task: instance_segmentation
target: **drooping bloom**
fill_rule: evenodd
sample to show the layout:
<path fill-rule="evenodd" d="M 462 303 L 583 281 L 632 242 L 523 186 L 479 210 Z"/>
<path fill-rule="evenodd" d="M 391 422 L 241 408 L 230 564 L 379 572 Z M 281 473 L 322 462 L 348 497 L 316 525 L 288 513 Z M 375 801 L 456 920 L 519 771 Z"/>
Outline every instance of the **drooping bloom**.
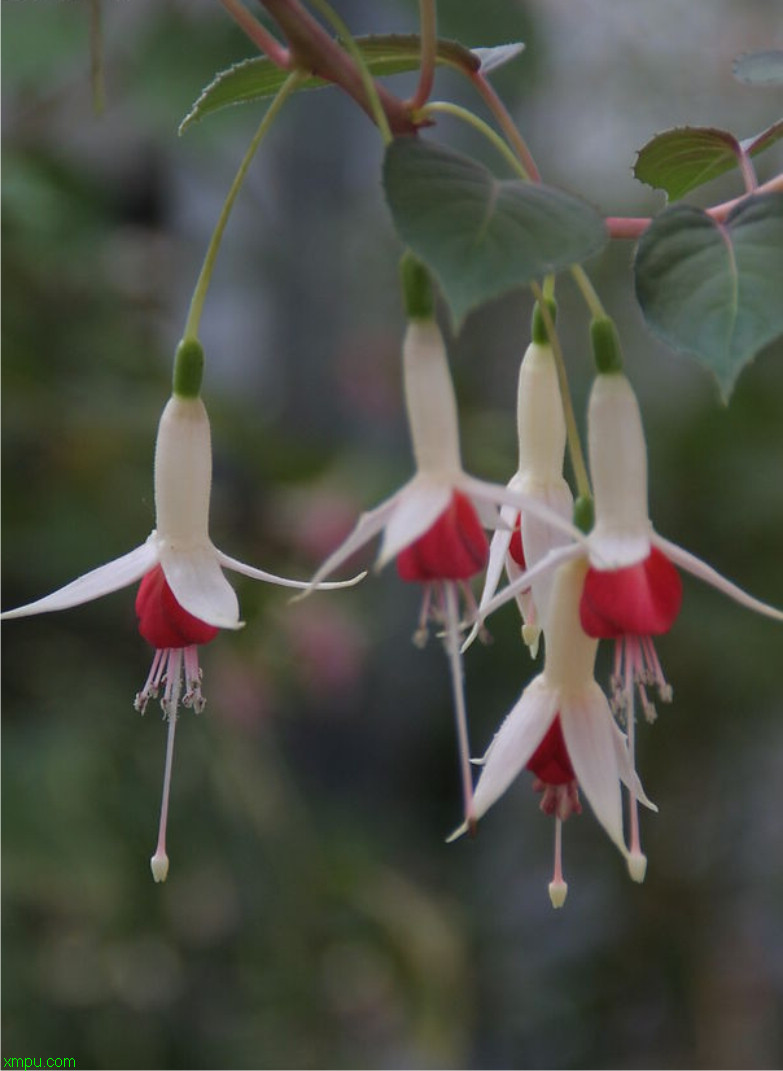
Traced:
<path fill-rule="evenodd" d="M 518 468 L 508 485 L 509 489 L 540 502 L 567 521 L 572 515 L 573 495 L 563 476 L 563 465 L 566 441 L 566 429 L 554 355 L 550 345 L 544 341 L 532 341 L 528 347 L 520 365 L 517 395 Z M 496 592 L 504 566 L 510 582 L 514 581 L 530 566 L 534 565 L 552 549 L 571 541 L 565 532 L 526 510 L 521 513 L 506 504 L 500 511 L 501 526 L 493 534 L 484 587 L 479 604 L 480 612 Z M 548 602 L 553 573 L 545 573 L 516 596 L 523 622 L 522 635 L 534 658 L 537 652 L 544 610 Z M 536 322 L 534 318 L 534 340 L 536 336 Z"/>
<path fill-rule="evenodd" d="M 646 717 L 654 718 L 654 707 L 647 690 L 654 687 L 664 702 L 673 696 L 655 651 L 654 637 L 669 631 L 679 612 L 683 592 L 678 567 L 706 581 L 741 604 L 770 618 L 783 621 L 783 612 L 755 599 L 689 552 L 661 537 L 653 528 L 648 512 L 647 451 L 638 404 L 629 382 L 621 370 L 597 374 L 591 392 L 588 410 L 588 446 L 595 505 L 595 523 L 584 544 L 557 548 L 486 604 L 481 613 L 486 616 L 538 576 L 571 558 L 587 558 L 588 567 L 579 606 L 582 629 L 593 639 L 607 638 L 615 640 L 615 666 L 612 679 L 613 707 L 627 729 L 632 760 L 635 746 L 634 698 L 638 691 Z M 641 855 L 635 798 L 631 795 L 631 851 Z"/>
<path fill-rule="evenodd" d="M 155 881 L 164 881 L 168 870 L 165 835 L 175 725 L 180 701 L 198 711 L 204 707 L 197 647 L 212 640 L 220 628 L 237 629 L 242 627 L 236 594 L 222 572 L 226 568 L 265 582 L 298 589 L 310 587 L 309 583 L 286 579 L 242 563 L 218 550 L 209 539 L 208 527 L 212 461 L 210 424 L 201 398 L 174 395 L 169 400 L 160 419 L 155 450 L 155 492 L 156 526 L 144 543 L 119 558 L 93 570 L 50 595 L 0 615 L 8 619 L 67 609 L 90 601 L 142 580 L 135 604 L 141 633 L 156 650 L 148 680 L 134 702 L 142 713 L 150 699 L 164 689 L 161 703 L 169 725 L 159 843 L 151 864 Z"/>
<path fill-rule="evenodd" d="M 550 522 L 570 530 L 569 525 L 544 506 L 515 491 L 471 477 L 462 469 L 456 403 L 443 339 L 432 313 L 430 285 L 425 269 L 414 260 L 403 260 L 403 280 L 415 293 L 414 310 L 408 303 L 409 320 L 403 345 L 404 394 L 416 468 L 415 474 L 403 487 L 375 509 L 362 515 L 352 532 L 315 573 L 313 584 L 319 582 L 382 532 L 381 546 L 375 565 L 380 568 L 396 557 L 399 576 L 404 580 L 419 582 L 424 586 L 423 605 L 415 641 L 421 645 L 426 641 L 428 620 L 435 620 L 444 626 L 444 643 L 449 657 L 453 687 L 466 821 L 472 823 L 472 781 L 462 681 L 459 601 L 460 591 L 473 609 L 476 605 L 466 581 L 485 567 L 489 548 L 483 529 L 499 526 L 498 507 L 508 503 L 516 513 L 527 507 Z"/>
<path fill-rule="evenodd" d="M 644 879 L 644 858 L 626 847 L 622 823 L 621 782 L 625 784 L 631 797 L 655 809 L 646 797 L 637 776 L 625 737 L 614 720 L 607 698 L 593 677 L 598 641 L 584 634 L 579 618 L 579 603 L 588 563 L 582 558 L 561 565 L 555 573 L 545 625 L 545 669 L 529 683 L 501 726 L 484 757 L 474 797 L 475 816 L 480 819 L 525 767 L 535 775 L 534 789 L 542 793 L 541 810 L 555 818 L 555 850 L 554 873 L 549 889 L 553 906 L 561 907 L 568 891 L 562 872 L 562 824 L 571 814 L 580 814 L 579 789 L 583 791 L 599 822 L 623 854 L 634 881 Z M 464 824 L 450 840 L 466 831 Z"/>

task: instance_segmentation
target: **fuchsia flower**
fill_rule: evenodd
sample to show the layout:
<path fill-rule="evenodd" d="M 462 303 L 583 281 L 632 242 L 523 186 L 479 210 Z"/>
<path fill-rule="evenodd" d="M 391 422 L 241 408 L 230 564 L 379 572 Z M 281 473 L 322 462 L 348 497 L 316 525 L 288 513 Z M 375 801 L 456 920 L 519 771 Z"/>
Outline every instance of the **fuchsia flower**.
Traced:
<path fill-rule="evenodd" d="M 544 341 L 534 341 L 541 329 L 534 318 L 534 340 L 528 347 L 520 365 L 517 396 L 518 468 L 508 485 L 509 489 L 541 503 L 568 523 L 571 517 L 574 498 L 563 476 L 566 430 L 554 356 L 550 345 Z M 500 511 L 501 525 L 493 535 L 484 587 L 479 604 L 480 613 L 495 593 L 504 567 L 510 582 L 514 581 L 551 550 L 571 541 L 562 529 L 554 527 L 528 511 L 521 514 L 506 504 Z M 523 622 L 522 635 L 534 658 L 537 652 L 544 609 L 548 602 L 553 576 L 552 572 L 544 574 L 516 596 Z M 478 631 L 477 625 L 465 645 L 470 644 Z"/>
<path fill-rule="evenodd" d="M 783 612 L 752 597 L 701 560 L 655 533 L 648 515 L 647 455 L 639 407 L 629 381 L 619 370 L 597 375 L 591 392 L 588 411 L 588 445 L 595 506 L 595 523 L 584 543 L 554 549 L 491 600 L 481 610 L 482 619 L 541 575 L 574 558 L 587 559 L 588 567 L 579 600 L 580 627 L 591 639 L 610 638 L 616 642 L 615 667 L 612 679 L 613 707 L 627 728 L 631 762 L 634 755 L 634 697 L 638 690 L 646 717 L 653 719 L 655 712 L 647 690 L 654 686 L 663 702 L 673 697 L 655 650 L 653 637 L 669 631 L 679 612 L 683 592 L 677 566 L 714 586 L 741 604 L 768 617 L 783 621 Z M 631 856 L 643 860 L 639 837 L 636 795 L 631 794 Z"/>
<path fill-rule="evenodd" d="M 426 642 L 428 621 L 433 620 L 444 627 L 443 637 L 451 668 L 466 823 L 473 825 L 472 786 L 460 649 L 460 592 L 473 610 L 476 606 L 467 581 L 486 566 L 489 550 L 483 527 L 498 527 L 498 506 L 509 505 L 515 515 L 525 508 L 551 523 L 571 530 L 570 525 L 537 501 L 515 491 L 471 477 L 462 469 L 457 420 L 457 407 L 442 336 L 432 314 L 428 280 L 422 268 L 411 261 L 416 301 L 425 298 L 412 312 L 409 304 L 409 321 L 403 345 L 403 372 L 406 406 L 417 473 L 403 487 L 375 509 L 361 516 L 353 531 L 315 573 L 313 585 L 321 581 L 376 536 L 383 533 L 376 565 L 379 569 L 395 557 L 401 579 L 424 584 L 423 606 L 414 640 L 420 645 Z"/>
<path fill-rule="evenodd" d="M 529 683 L 496 734 L 481 763 L 482 771 L 475 790 L 474 812 L 479 819 L 505 791 L 524 767 L 535 775 L 534 789 L 542 793 L 541 810 L 555 818 L 555 852 L 554 873 L 549 888 L 553 906 L 561 907 L 568 891 L 562 872 L 562 823 L 572 814 L 580 814 L 579 787 L 583 791 L 600 823 L 625 857 L 632 877 L 640 881 L 644 873 L 643 859 L 626 847 L 623 830 L 620 783 L 625 783 L 632 799 L 656 810 L 645 795 L 636 773 L 626 740 L 614 719 L 607 699 L 593 677 L 598 640 L 588 637 L 580 626 L 579 606 L 587 565 L 583 558 L 562 564 L 555 573 L 545 625 L 545 662 L 543 671 Z M 468 829 L 465 823 L 449 839 L 454 840 Z"/>
<path fill-rule="evenodd" d="M 140 633 L 155 649 L 151 672 L 135 700 L 136 709 L 143 713 L 150 698 L 156 698 L 163 687 L 161 705 L 168 722 L 168 739 L 158 845 L 150 864 L 156 881 L 165 881 L 169 865 L 165 841 L 175 728 L 179 703 L 200 712 L 204 706 L 197 648 L 213 639 L 220 628 L 241 629 L 237 596 L 221 571 L 226 568 L 259 580 L 295 589 L 310 588 L 309 583 L 286 579 L 237 561 L 216 548 L 209 539 L 208 528 L 212 457 L 209 420 L 203 403 L 198 396 L 184 396 L 174 393 L 165 407 L 159 423 L 155 454 L 155 491 L 156 527 L 141 546 L 105 565 L 91 571 L 57 591 L 34 602 L 0 615 L 7 619 L 60 610 L 83 604 L 141 580 L 136 602 Z M 203 360 L 199 344 L 184 343 L 177 358 L 189 344 L 194 349 L 183 360 Z M 340 587 L 355 583 L 357 579 L 323 587 Z"/>

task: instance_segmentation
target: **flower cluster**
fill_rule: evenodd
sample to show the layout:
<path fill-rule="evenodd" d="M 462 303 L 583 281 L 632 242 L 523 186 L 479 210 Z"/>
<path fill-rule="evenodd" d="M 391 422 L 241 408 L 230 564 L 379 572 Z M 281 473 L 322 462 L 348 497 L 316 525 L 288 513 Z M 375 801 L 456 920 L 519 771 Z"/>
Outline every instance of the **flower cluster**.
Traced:
<path fill-rule="evenodd" d="M 562 906 L 567 890 L 561 871 L 561 823 L 580 809 L 578 789 L 583 791 L 599 821 L 624 855 L 632 878 L 642 882 L 647 868 L 639 833 L 638 802 L 655 809 L 645 795 L 635 770 L 635 698 L 638 693 L 645 718 L 655 719 L 652 689 L 660 701 L 669 702 L 673 694 L 655 651 L 654 637 L 669 631 L 679 614 L 683 592 L 678 567 L 704 580 L 750 609 L 780 621 L 783 613 L 745 593 L 698 558 L 655 533 L 648 512 L 647 451 L 639 407 L 631 385 L 623 373 L 614 328 L 609 320 L 599 320 L 592 325 L 597 371 L 588 404 L 588 449 L 593 488 L 594 522 L 583 541 L 563 542 L 559 532 L 550 545 L 530 536 L 526 521 L 521 526 L 522 555 L 515 554 L 506 532 L 495 537 L 517 566 L 507 563 L 510 582 L 499 594 L 495 594 L 501 568 L 489 572 L 473 636 L 486 617 L 510 598 L 532 600 L 532 610 L 522 603 L 523 615 L 534 614 L 542 621 L 546 647 L 544 669 L 525 689 L 480 762 L 482 768 L 475 792 L 475 817 L 483 815 L 524 767 L 533 773 L 543 812 L 555 816 L 555 866 L 550 892 L 554 906 Z M 593 678 L 593 666 L 599 640 L 614 640 L 615 652 L 610 702 Z M 530 410 L 536 412 L 550 405 L 553 388 L 538 383 L 531 387 Z M 628 845 L 624 839 L 620 807 L 620 782 L 629 790 Z M 542 463 L 556 460 L 550 437 L 551 452 Z M 540 435 L 542 452 L 548 437 Z M 466 830 L 463 824 L 452 839 Z"/>
<path fill-rule="evenodd" d="M 632 879 L 642 882 L 647 868 L 639 833 L 638 804 L 654 809 L 634 768 L 636 699 L 648 720 L 654 718 L 654 696 L 667 703 L 673 695 L 655 651 L 654 638 L 673 627 L 683 598 L 679 568 L 707 581 L 750 609 L 782 621 L 783 613 L 751 597 L 689 553 L 655 533 L 648 514 L 646 445 L 637 400 L 622 368 L 612 322 L 596 321 L 593 333 L 597 370 L 588 405 L 588 453 L 593 492 L 586 524 L 584 490 L 576 504 L 563 474 L 567 432 L 556 359 L 540 312 L 534 316 L 533 337 L 520 366 L 517 401 L 518 469 L 506 487 L 466 474 L 461 459 L 456 401 L 443 339 L 436 321 L 431 283 L 425 267 L 406 254 L 402 268 L 407 324 L 402 350 L 404 393 L 415 468 L 412 477 L 383 503 L 360 516 L 353 530 L 308 582 L 283 578 L 230 558 L 211 543 L 208 527 L 212 462 L 209 420 L 200 393 L 203 352 L 192 338 L 180 345 L 175 362 L 174 389 L 159 422 L 154 463 L 156 525 L 144 544 L 45 597 L 1 615 L 6 619 L 65 609 L 139 582 L 136 604 L 139 631 L 155 651 L 148 678 L 134 701 L 142 714 L 152 699 L 160 699 L 168 732 L 158 843 L 150 865 L 156 882 L 167 879 L 166 833 L 175 731 L 180 707 L 204 709 L 198 651 L 223 629 L 240 629 L 238 601 L 223 569 L 309 594 L 316 589 L 347 586 L 357 580 L 325 584 L 325 579 L 377 536 L 381 539 L 376 568 L 395 560 L 399 579 L 422 586 L 422 608 L 413 641 L 423 646 L 434 622 L 447 656 L 453 696 L 464 820 L 449 840 L 470 831 L 524 769 L 531 771 L 542 811 L 555 819 L 555 858 L 550 894 L 554 907 L 563 905 L 567 891 L 562 862 L 562 824 L 582 810 L 581 794 L 625 859 Z M 535 658 L 543 636 L 544 667 L 525 687 L 486 751 L 475 788 L 463 682 L 463 653 L 494 609 L 515 598 L 522 618 L 522 638 Z M 595 656 L 601 639 L 614 641 L 615 657 L 609 698 L 594 677 Z M 484 573 L 483 591 L 476 601 L 469 582 Z M 623 820 L 623 785 L 628 797 L 627 827 Z M 508 583 L 497 591 L 504 571 Z"/>

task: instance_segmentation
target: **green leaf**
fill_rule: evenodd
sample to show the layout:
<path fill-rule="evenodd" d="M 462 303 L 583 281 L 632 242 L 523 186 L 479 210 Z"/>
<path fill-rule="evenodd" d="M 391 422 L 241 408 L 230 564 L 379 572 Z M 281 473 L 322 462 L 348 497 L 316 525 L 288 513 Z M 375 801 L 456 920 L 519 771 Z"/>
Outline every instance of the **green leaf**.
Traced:
<path fill-rule="evenodd" d="M 222 72 L 205 88 L 179 126 L 180 135 L 191 125 L 207 115 L 232 105 L 254 101 L 276 95 L 290 72 L 276 67 L 267 57 L 256 57 L 241 62 Z M 418 69 L 420 62 L 420 38 L 416 35 L 374 35 L 355 39 L 360 51 L 371 73 L 375 76 L 386 76 Z M 436 63 L 475 72 L 486 60 L 456 42 L 439 40 L 437 44 Z M 495 67 L 513 57 L 509 50 L 515 46 L 499 46 L 486 52 L 503 54 L 488 58 L 491 66 Z M 313 76 L 302 81 L 298 88 L 308 90 L 322 88 L 331 84 L 320 78 Z"/>
<path fill-rule="evenodd" d="M 684 127 L 667 131 L 651 139 L 639 152 L 633 172 L 637 179 L 655 188 L 664 190 L 670 200 L 678 199 L 688 192 L 737 166 L 742 156 L 742 148 L 732 133 L 717 129 Z"/>
<path fill-rule="evenodd" d="M 486 168 L 466 157 L 419 138 L 397 138 L 387 149 L 384 164 L 384 189 L 399 237 L 434 271 L 458 325 L 471 308 L 506 291 L 583 260 L 600 250 L 608 239 L 603 221 L 593 208 L 560 190 L 519 180 L 497 180 Z"/>
<path fill-rule="evenodd" d="M 734 61 L 733 68 L 734 77 L 739 81 L 750 86 L 769 86 L 783 84 L 783 50 L 742 54 Z"/>
<path fill-rule="evenodd" d="M 739 371 L 767 344 L 783 332 L 783 194 L 775 193 L 747 197 L 720 223 L 698 208 L 680 205 L 667 209 L 651 224 L 639 242 L 635 264 L 636 295 L 648 324 L 654 332 L 677 350 L 692 353 L 716 375 L 724 400 L 728 399 Z"/>

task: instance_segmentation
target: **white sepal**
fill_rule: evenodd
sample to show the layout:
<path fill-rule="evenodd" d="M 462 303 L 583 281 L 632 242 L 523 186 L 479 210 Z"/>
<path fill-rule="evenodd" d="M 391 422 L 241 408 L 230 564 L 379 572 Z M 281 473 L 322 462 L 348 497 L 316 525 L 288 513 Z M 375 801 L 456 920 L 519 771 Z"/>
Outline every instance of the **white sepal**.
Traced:
<path fill-rule="evenodd" d="M 0 614 L 3 620 L 66 609 L 80 605 L 123 588 L 137 581 L 157 563 L 158 555 L 153 533 L 145 543 L 115 560 L 94 569 L 56 591 L 29 604 Z"/>
<path fill-rule="evenodd" d="M 599 821 L 618 848 L 626 855 L 627 850 L 623 836 L 622 805 L 619 773 L 615 749 L 613 717 L 606 697 L 595 681 L 591 681 L 576 694 L 563 694 L 560 709 L 560 719 L 566 748 L 579 785 Z"/>
<path fill-rule="evenodd" d="M 286 578 L 251 566 L 229 556 L 218 550 L 217 557 L 220 566 L 254 579 L 284 587 L 305 591 L 311 588 L 313 583 L 309 580 L 302 581 Z M 318 590 L 332 590 L 354 586 L 366 576 L 366 572 L 361 572 L 355 576 L 344 581 L 322 582 L 317 585 Z"/>
<path fill-rule="evenodd" d="M 504 720 L 485 754 L 481 773 L 474 792 L 474 812 L 476 818 L 480 818 L 506 790 L 526 765 L 543 739 L 558 711 L 558 694 L 544 682 L 543 675 L 538 675 L 525 689 L 520 698 Z"/>
<path fill-rule="evenodd" d="M 160 542 L 159 559 L 167 582 L 176 600 L 183 609 L 205 623 L 220 628 L 238 629 L 244 626 L 239 619 L 239 608 L 236 594 L 220 568 L 217 551 L 211 545 L 195 547 L 186 551 L 173 549 L 166 543 Z"/>
<path fill-rule="evenodd" d="M 330 574 L 375 537 L 382 530 L 410 485 L 410 482 L 372 510 L 361 514 L 353 530 L 340 545 L 322 564 L 311 579 L 303 594 L 306 595 L 320 586 L 324 578 Z"/>
<path fill-rule="evenodd" d="M 381 568 L 399 553 L 427 532 L 449 506 L 453 493 L 452 485 L 421 474 L 409 483 L 385 526 L 384 536 L 376 566 Z"/>
<path fill-rule="evenodd" d="M 676 565 L 709 584 L 725 594 L 741 605 L 762 615 L 783 622 L 783 611 L 752 596 L 720 574 L 712 567 L 688 551 L 655 534 L 652 543 L 660 550 Z"/>

